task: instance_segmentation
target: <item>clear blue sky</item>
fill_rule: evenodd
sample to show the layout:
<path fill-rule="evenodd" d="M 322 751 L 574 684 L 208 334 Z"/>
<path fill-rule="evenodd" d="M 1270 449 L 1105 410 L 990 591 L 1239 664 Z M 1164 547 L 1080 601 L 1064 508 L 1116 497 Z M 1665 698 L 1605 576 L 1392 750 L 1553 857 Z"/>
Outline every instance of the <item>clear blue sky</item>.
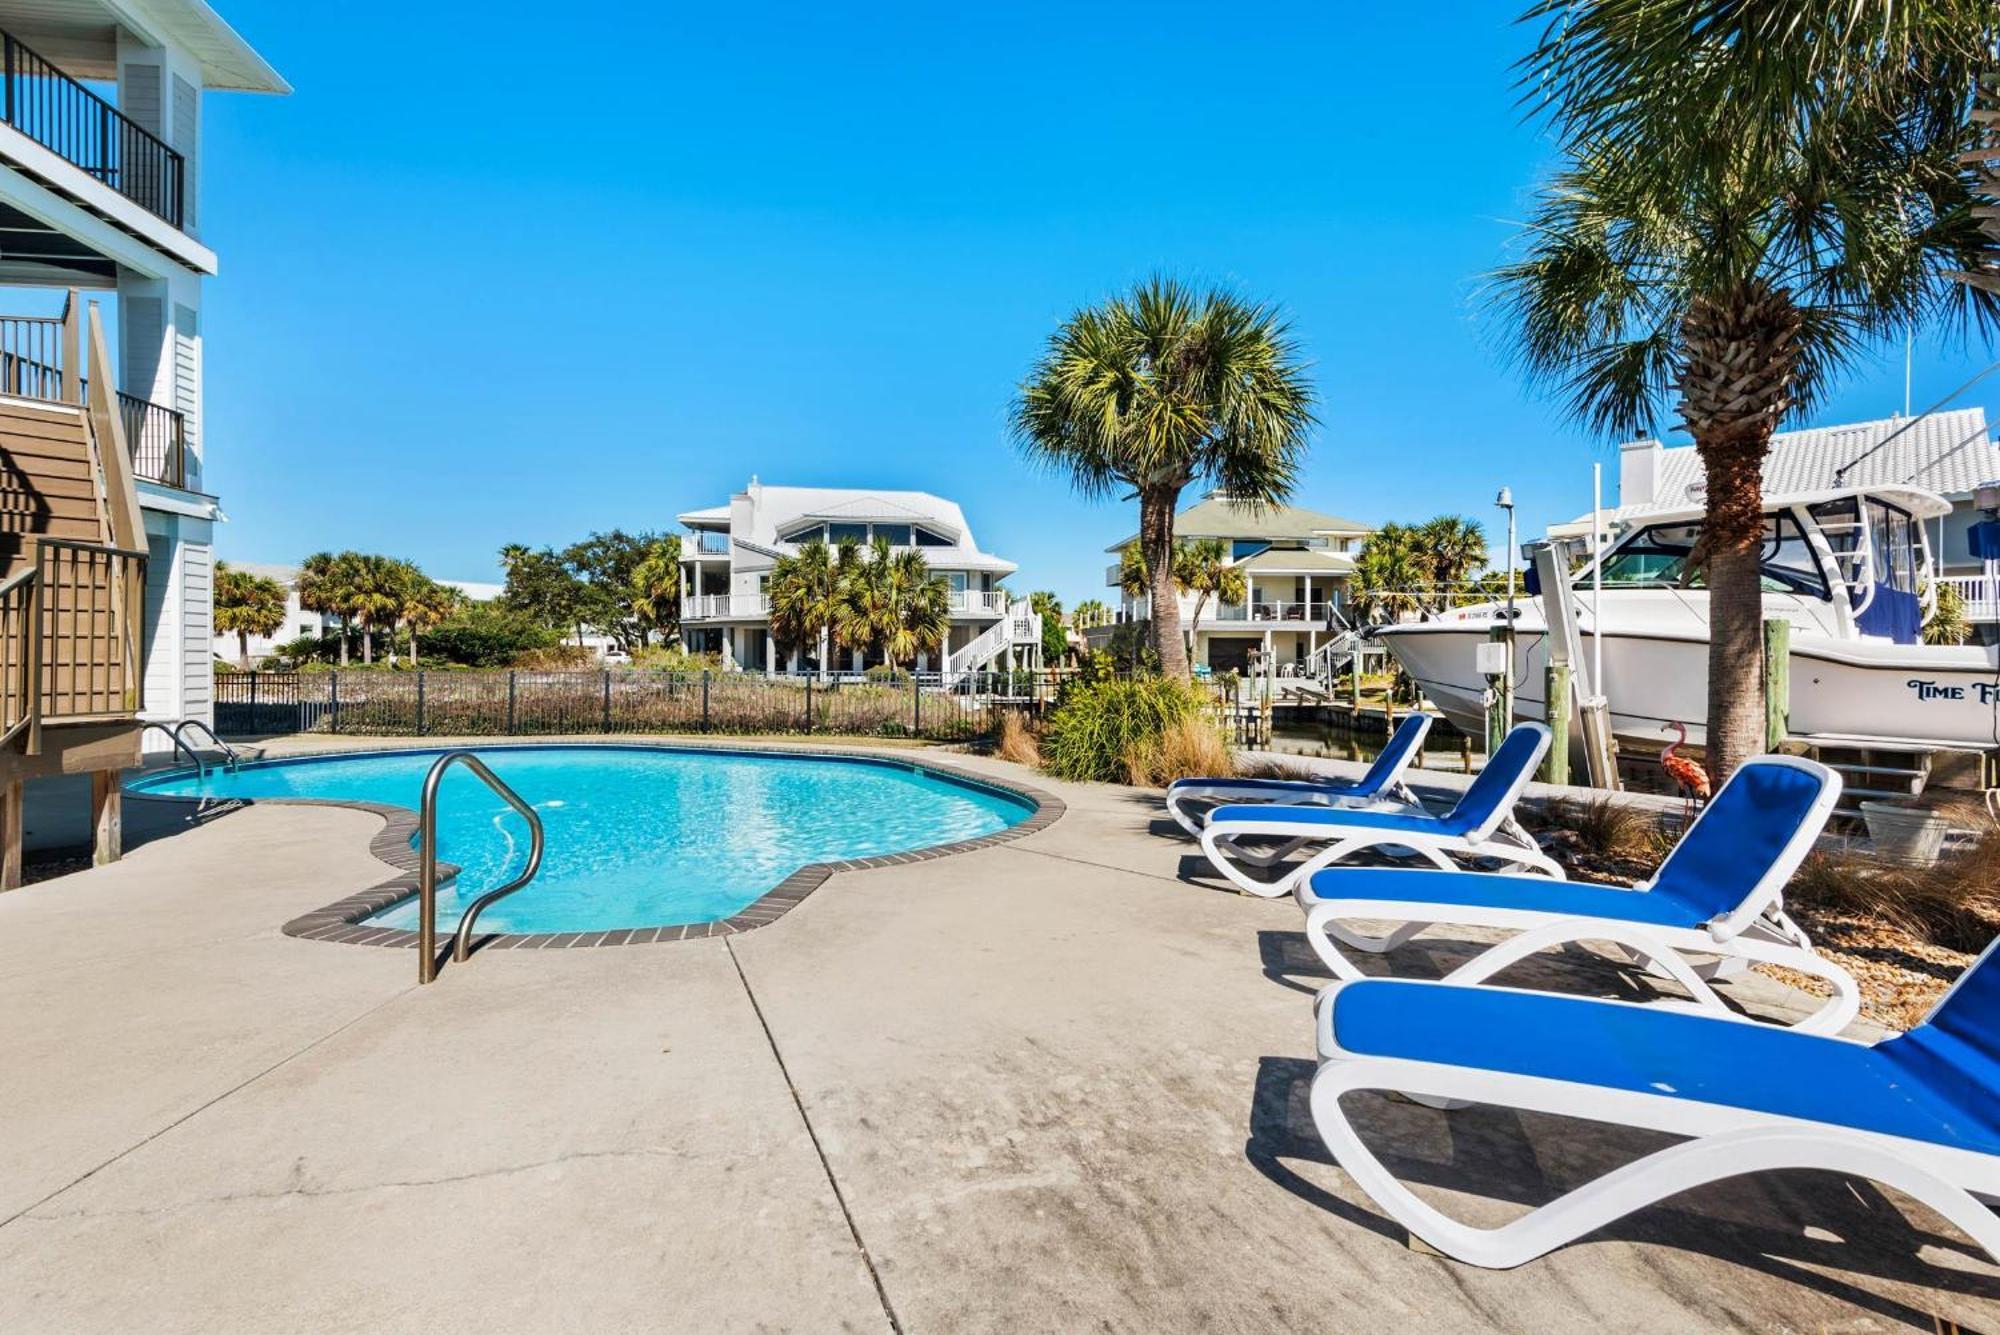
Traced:
<path fill-rule="evenodd" d="M 720 502 L 755 470 L 768 483 L 926 488 L 961 501 L 983 546 L 1022 562 L 1016 585 L 1102 598 L 1103 547 L 1134 527 L 1128 504 L 1085 504 L 1017 459 L 1002 428 L 1008 398 L 1051 328 L 1069 311 L 1156 270 L 1224 282 L 1285 307 L 1313 364 L 1324 405 L 1298 502 L 1373 522 L 1458 511 L 1492 524 L 1496 486 L 1513 486 L 1525 533 L 1589 507 L 1589 465 L 1616 452 L 1571 427 L 1510 370 L 1476 300 L 1481 274 L 1499 260 L 1551 146 L 1517 115 L 1510 66 L 1526 39 L 1505 4 L 1439 4 L 1421 10 L 1317 4 L 629 5 L 532 26 L 486 4 L 317 5 L 231 0 L 223 11 L 297 87 L 290 99 L 210 95 L 202 218 L 224 268 L 207 295 L 210 481 L 232 519 L 218 539 L 224 558 L 291 562 L 314 548 L 355 546 L 414 558 L 437 577 L 494 579 L 502 543 L 562 544 L 598 527 L 670 528 L 676 511 Z M 1901 348 L 1843 390 L 1823 420 L 1885 415 L 1903 402 Z M 1991 354 L 1918 348 L 1916 406 L 1952 387 Z"/>

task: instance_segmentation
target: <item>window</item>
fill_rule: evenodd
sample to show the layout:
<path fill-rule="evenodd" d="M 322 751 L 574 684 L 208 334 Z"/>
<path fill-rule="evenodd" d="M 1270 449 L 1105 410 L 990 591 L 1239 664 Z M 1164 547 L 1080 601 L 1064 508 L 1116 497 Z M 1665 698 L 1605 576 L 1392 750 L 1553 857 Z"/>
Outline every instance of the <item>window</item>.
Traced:
<path fill-rule="evenodd" d="M 1706 587 L 1700 573 L 1689 576 L 1685 562 L 1701 531 L 1699 523 L 1678 523 L 1649 526 L 1619 545 L 1604 559 L 1602 583 L 1608 588 Z M 1797 520 L 1788 514 L 1766 517 L 1760 569 L 1764 591 L 1797 593 L 1823 598 L 1828 596 L 1822 574 Z"/>
<path fill-rule="evenodd" d="M 300 623 L 298 633 L 301 636 L 318 636 L 321 632 L 320 628 L 310 623 Z"/>
<path fill-rule="evenodd" d="M 802 545 L 815 541 L 825 541 L 826 531 L 824 525 L 812 525 L 797 530 L 784 535 L 784 540 L 794 544 Z"/>
<path fill-rule="evenodd" d="M 951 547 L 956 545 L 954 541 L 918 526 L 915 530 L 915 545 L 921 547 Z"/>
<path fill-rule="evenodd" d="M 951 592 L 956 593 L 962 593 L 966 591 L 967 585 L 967 572 L 960 570 L 944 572 Z"/>
<path fill-rule="evenodd" d="M 912 531 L 910 525 L 875 525 L 873 531 L 874 537 L 886 539 L 893 547 L 907 547 L 912 545 Z"/>
<path fill-rule="evenodd" d="M 1270 547 L 1270 543 L 1262 540 L 1233 540 L 1231 546 L 1231 560 L 1242 560 L 1264 552 Z"/>
<path fill-rule="evenodd" d="M 835 546 L 849 540 L 865 545 L 868 540 L 868 525 L 855 523 L 832 523 L 827 526 L 828 541 Z"/>

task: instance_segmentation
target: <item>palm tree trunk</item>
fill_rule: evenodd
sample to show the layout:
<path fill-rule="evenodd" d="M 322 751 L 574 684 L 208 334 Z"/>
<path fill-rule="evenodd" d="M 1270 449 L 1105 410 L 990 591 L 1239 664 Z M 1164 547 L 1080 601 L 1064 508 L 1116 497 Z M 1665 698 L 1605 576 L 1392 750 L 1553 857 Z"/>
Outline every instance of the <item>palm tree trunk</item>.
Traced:
<path fill-rule="evenodd" d="M 1765 749 L 1762 657 L 1763 606 L 1759 558 L 1763 532 L 1761 472 L 1773 430 L 1791 402 L 1790 389 L 1798 368 L 1797 336 L 1802 320 L 1789 292 L 1757 279 L 1719 293 L 1694 298 L 1682 323 L 1683 364 L 1680 374 L 1682 412 L 1706 470 L 1706 513 L 1698 551 L 1709 593 L 1709 669 L 1706 756 L 1711 779 L 1718 789 L 1743 762 Z"/>
<path fill-rule="evenodd" d="M 341 617 L 339 624 L 339 651 L 338 658 L 339 666 L 346 668 L 349 664 L 349 627 L 346 617 Z"/>
<path fill-rule="evenodd" d="M 364 624 L 361 629 L 361 641 L 363 664 L 367 666 L 372 666 L 373 658 L 372 654 L 373 646 L 372 629 Z"/>
<path fill-rule="evenodd" d="M 410 666 L 414 670 L 420 667 L 419 650 L 419 642 L 418 631 L 413 623 L 409 630 L 410 646 Z"/>
<path fill-rule="evenodd" d="M 1188 654 L 1182 637 L 1178 593 L 1173 570 L 1174 543 L 1173 522 L 1179 487 L 1151 486 L 1140 489 L 1140 543 L 1147 560 L 1151 605 L 1152 635 L 1163 675 L 1184 680 L 1189 676 Z"/>
<path fill-rule="evenodd" d="M 1707 514 L 1704 527 L 1705 579 L 1709 593 L 1709 655 L 1707 761 L 1712 780 L 1717 787 L 1745 761 L 1764 751 L 1765 711 L 1762 654 L 1763 601 L 1759 562 L 1762 537 L 1761 469 L 1769 438 L 1768 428 L 1752 440 L 1699 447 L 1707 472 Z"/>
<path fill-rule="evenodd" d="M 237 633 L 239 641 L 239 668 L 246 672 L 250 670 L 250 658 L 248 650 L 248 632 L 239 628 Z"/>

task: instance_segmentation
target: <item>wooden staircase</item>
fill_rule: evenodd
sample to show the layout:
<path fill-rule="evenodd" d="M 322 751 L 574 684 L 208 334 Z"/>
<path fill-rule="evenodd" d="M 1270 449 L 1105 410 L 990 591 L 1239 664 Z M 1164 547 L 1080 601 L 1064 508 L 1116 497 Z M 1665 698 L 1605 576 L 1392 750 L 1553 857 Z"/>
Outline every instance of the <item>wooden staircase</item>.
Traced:
<path fill-rule="evenodd" d="M 98 311 L 93 303 L 82 316 L 74 293 L 61 323 L 61 364 L 24 363 L 0 349 L 0 890 L 20 884 L 23 785 L 34 779 L 88 773 L 92 780 L 92 821 L 98 862 L 115 860 L 121 852 L 119 770 L 139 764 L 143 675 L 144 534 Z"/>

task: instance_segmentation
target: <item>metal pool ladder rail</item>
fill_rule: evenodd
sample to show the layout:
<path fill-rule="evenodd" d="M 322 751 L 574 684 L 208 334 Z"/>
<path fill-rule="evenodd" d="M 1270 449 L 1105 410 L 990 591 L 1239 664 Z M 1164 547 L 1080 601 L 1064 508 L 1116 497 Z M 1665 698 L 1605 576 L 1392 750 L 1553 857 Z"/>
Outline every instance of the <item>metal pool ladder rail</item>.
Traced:
<path fill-rule="evenodd" d="M 435 922 L 438 860 L 436 832 L 439 783 L 453 765 L 464 765 L 527 821 L 532 836 L 526 868 L 516 879 L 477 898 L 464 911 L 454 937 L 453 962 L 462 963 L 468 959 L 471 934 L 478 916 L 491 904 L 527 886 L 539 871 L 544 851 L 544 829 L 539 815 L 470 750 L 456 750 L 445 753 L 430 767 L 423 784 L 420 807 L 419 935 L 419 984 L 434 982 L 438 963 L 435 938 Z"/>

